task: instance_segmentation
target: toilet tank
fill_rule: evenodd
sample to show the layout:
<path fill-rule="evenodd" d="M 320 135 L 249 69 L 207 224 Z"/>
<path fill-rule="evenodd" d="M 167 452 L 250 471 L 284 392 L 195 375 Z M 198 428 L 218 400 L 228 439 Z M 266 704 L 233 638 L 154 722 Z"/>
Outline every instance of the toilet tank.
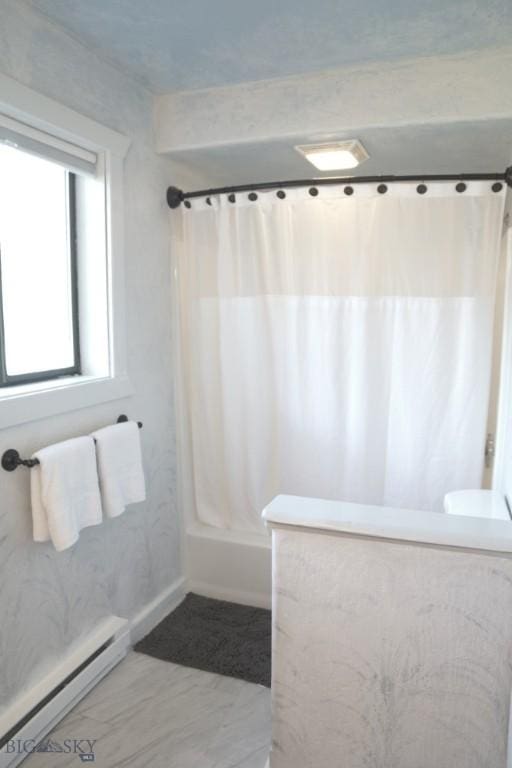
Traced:
<path fill-rule="evenodd" d="M 444 500 L 444 511 L 449 514 L 461 515 L 463 516 L 507 520 L 511 519 L 507 500 L 504 494 L 496 490 L 473 489 L 475 490 L 462 490 L 451 492 L 445 495 Z"/>

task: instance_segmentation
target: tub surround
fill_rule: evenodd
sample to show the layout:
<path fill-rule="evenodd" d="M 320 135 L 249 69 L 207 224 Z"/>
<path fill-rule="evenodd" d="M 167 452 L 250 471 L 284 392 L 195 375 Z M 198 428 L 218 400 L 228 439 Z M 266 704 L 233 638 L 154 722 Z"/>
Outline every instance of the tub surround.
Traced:
<path fill-rule="evenodd" d="M 508 522 L 281 496 L 268 505 L 264 515 L 273 537 L 273 677 L 272 682 L 273 738 L 270 768 L 294 768 L 298 765 L 328 768 L 341 762 L 345 768 L 432 768 L 451 764 L 468 768 L 505 768 L 512 670 L 512 525 Z"/>

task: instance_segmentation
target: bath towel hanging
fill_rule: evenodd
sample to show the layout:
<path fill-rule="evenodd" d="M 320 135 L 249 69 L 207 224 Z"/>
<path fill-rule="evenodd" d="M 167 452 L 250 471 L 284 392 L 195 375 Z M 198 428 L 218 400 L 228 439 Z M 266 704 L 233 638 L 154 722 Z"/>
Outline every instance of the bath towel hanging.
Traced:
<path fill-rule="evenodd" d="M 104 514 L 108 517 L 116 517 L 122 513 L 128 504 L 140 502 L 145 500 L 145 484 L 140 443 L 139 430 L 137 423 L 132 421 L 128 421 L 97 430 L 92 435 L 96 443 L 96 450 L 101 493 Z"/>
<path fill-rule="evenodd" d="M 102 511 L 98 480 L 94 442 L 91 437 L 84 436 L 58 443 L 37 451 L 32 458 L 37 459 L 39 463 L 33 467 L 31 474 L 31 497 L 33 521 L 33 536 L 35 541 L 42 542 L 51 540 L 58 551 L 65 550 L 77 542 L 81 529 L 102 523 Z"/>

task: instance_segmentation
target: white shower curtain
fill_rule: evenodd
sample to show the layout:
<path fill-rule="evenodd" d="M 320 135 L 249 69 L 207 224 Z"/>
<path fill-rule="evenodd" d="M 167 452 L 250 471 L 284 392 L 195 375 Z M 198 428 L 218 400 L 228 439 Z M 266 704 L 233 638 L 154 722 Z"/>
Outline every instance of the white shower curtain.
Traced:
<path fill-rule="evenodd" d="M 240 193 L 233 204 L 225 195 L 196 200 L 172 216 L 179 300 L 182 448 L 186 453 L 188 496 L 199 522 L 218 528 L 245 531 L 261 531 L 260 511 L 276 494 L 281 493 L 439 511 L 446 491 L 481 486 L 489 390 L 496 277 L 505 193 L 492 193 L 489 183 L 474 182 L 460 195 L 451 183 L 430 184 L 426 195 L 418 195 L 415 185 L 393 184 L 383 196 L 371 185 L 357 185 L 349 197 L 342 186 L 322 187 L 314 198 L 307 189 L 287 190 L 284 200 L 273 191 L 260 193 L 255 201 Z"/>

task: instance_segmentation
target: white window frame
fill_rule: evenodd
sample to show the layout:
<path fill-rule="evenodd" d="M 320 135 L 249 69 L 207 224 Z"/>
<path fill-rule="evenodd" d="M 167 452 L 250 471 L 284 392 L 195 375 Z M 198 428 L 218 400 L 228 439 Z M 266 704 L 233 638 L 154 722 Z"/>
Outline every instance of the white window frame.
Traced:
<path fill-rule="evenodd" d="M 102 226 L 100 248 L 105 270 L 101 278 L 106 281 L 105 332 L 106 336 L 102 362 L 96 367 L 93 359 L 96 329 L 88 325 L 94 313 L 91 309 L 94 296 L 80 296 L 83 307 L 80 311 L 80 345 L 92 349 L 87 370 L 82 375 L 36 383 L 0 388 L 0 429 L 130 396 L 134 391 L 127 374 L 124 282 L 124 267 L 123 166 L 125 157 L 131 142 L 128 138 L 29 88 L 6 76 L 0 74 L 0 113 L 10 118 L 97 154 L 102 195 L 99 206 Z M 93 240 L 96 254 L 98 242 Z M 96 266 L 96 273 L 103 271 Z"/>

